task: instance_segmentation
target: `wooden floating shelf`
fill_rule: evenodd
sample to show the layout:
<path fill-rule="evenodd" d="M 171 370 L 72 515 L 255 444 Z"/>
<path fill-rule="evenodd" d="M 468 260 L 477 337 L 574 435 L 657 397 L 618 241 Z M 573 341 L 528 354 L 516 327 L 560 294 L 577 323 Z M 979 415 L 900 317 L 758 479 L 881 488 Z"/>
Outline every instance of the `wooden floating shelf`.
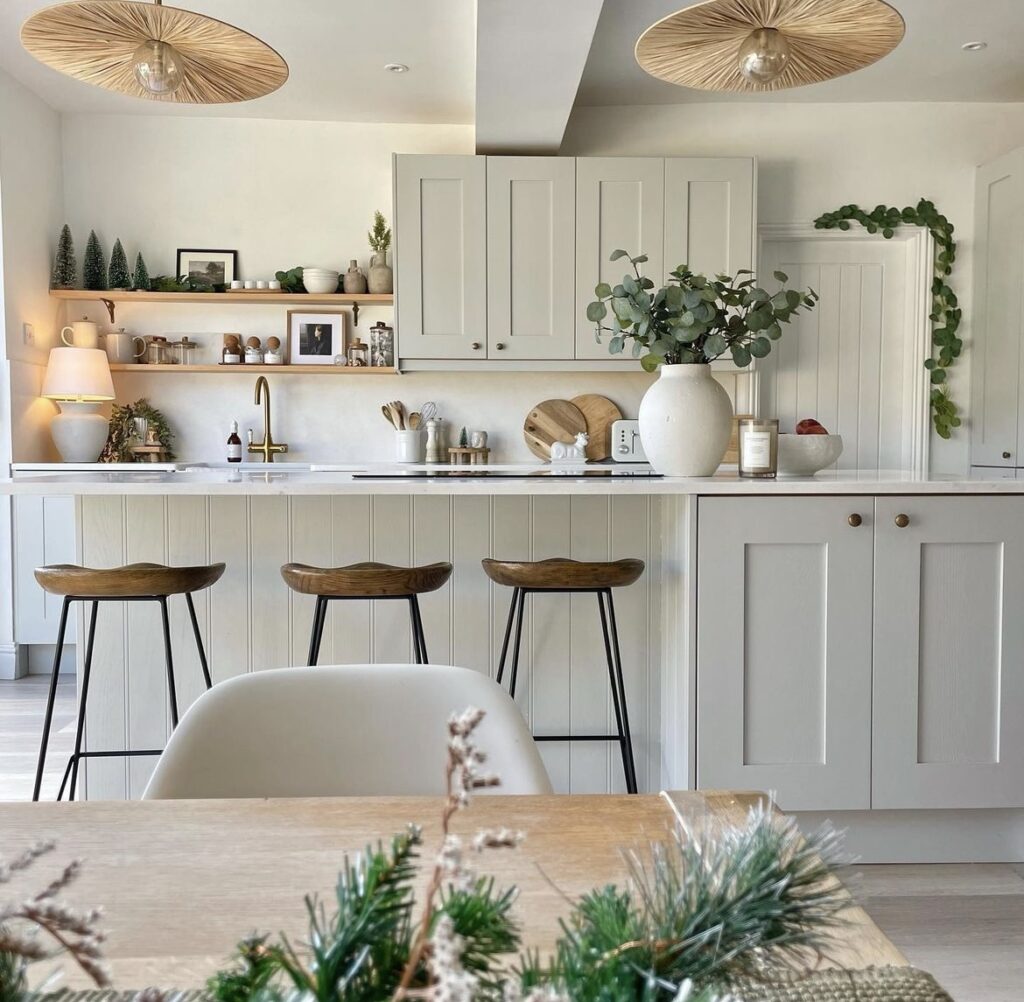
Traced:
<path fill-rule="evenodd" d="M 262 374 L 325 375 L 329 374 L 358 376 L 373 375 L 400 375 L 399 369 L 392 367 L 349 366 L 296 364 L 273 365 L 239 364 L 228 365 L 216 364 L 197 364 L 193 365 L 171 364 L 111 363 L 109 367 L 112 372 L 202 374 L 231 374 L 247 373 L 252 376 Z"/>

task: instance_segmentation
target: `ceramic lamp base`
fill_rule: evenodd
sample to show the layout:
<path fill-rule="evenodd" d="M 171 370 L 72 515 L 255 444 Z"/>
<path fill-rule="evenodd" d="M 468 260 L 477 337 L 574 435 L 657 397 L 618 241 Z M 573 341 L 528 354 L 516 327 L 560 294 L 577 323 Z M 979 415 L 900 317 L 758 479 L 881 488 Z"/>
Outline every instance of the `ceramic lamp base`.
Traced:
<path fill-rule="evenodd" d="M 98 460 L 108 437 L 108 421 L 98 412 L 103 404 L 75 401 L 58 401 L 61 412 L 53 418 L 51 425 L 52 438 L 64 462 L 91 463 Z"/>

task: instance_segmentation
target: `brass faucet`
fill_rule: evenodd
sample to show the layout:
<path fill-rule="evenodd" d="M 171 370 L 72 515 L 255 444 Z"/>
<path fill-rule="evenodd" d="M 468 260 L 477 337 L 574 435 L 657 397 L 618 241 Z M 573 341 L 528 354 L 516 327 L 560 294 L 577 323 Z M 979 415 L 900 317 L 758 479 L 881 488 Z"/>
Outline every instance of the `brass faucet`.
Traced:
<path fill-rule="evenodd" d="M 275 454 L 287 453 L 288 445 L 284 443 L 278 444 L 273 441 L 271 429 L 271 416 L 270 393 L 269 385 L 265 376 L 261 375 L 258 379 L 255 386 L 255 404 L 259 405 L 262 399 L 264 410 L 264 442 L 254 444 L 252 428 L 248 429 L 248 454 L 262 454 L 266 463 L 273 463 Z"/>

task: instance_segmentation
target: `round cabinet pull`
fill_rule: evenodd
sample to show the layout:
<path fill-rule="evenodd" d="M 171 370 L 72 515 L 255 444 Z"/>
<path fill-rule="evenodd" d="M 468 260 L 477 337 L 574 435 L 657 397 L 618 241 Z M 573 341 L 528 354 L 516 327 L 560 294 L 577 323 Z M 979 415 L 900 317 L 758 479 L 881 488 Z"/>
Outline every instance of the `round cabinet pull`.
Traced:
<path fill-rule="evenodd" d="M 505 344 L 499 341 L 496 345 L 496 349 L 500 351 L 505 349 Z"/>
<path fill-rule="evenodd" d="M 1007 459 L 1011 458 L 1011 452 L 1005 451 L 1002 454 L 1002 458 Z"/>
<path fill-rule="evenodd" d="M 470 344 L 472 345 L 471 346 L 472 350 L 480 350 L 481 346 L 480 342 L 475 341 Z"/>
<path fill-rule="evenodd" d="M 862 522 L 862 516 L 858 513 L 854 513 L 848 516 L 848 523 L 850 526 L 855 528 L 861 526 Z"/>
<path fill-rule="evenodd" d="M 906 528 L 910 522 L 910 517 L 902 512 L 895 517 L 895 525 L 900 528 Z"/>

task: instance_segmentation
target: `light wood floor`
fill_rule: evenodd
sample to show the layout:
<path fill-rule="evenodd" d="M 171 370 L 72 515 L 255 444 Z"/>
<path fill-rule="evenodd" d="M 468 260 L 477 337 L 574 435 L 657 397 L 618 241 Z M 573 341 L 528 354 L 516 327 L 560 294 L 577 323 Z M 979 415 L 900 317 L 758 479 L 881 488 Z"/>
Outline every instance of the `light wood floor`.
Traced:
<path fill-rule="evenodd" d="M 897 865 L 860 867 L 850 878 L 852 890 L 871 916 L 915 965 L 933 973 L 957 1002 L 1020 1002 L 1024 997 L 1024 865 Z M 11 682 L 0 681 L 0 800 L 30 800 L 48 681 L 38 676 Z M 60 683 L 42 797 L 53 799 L 74 738 L 75 689 L 73 677 Z"/>

